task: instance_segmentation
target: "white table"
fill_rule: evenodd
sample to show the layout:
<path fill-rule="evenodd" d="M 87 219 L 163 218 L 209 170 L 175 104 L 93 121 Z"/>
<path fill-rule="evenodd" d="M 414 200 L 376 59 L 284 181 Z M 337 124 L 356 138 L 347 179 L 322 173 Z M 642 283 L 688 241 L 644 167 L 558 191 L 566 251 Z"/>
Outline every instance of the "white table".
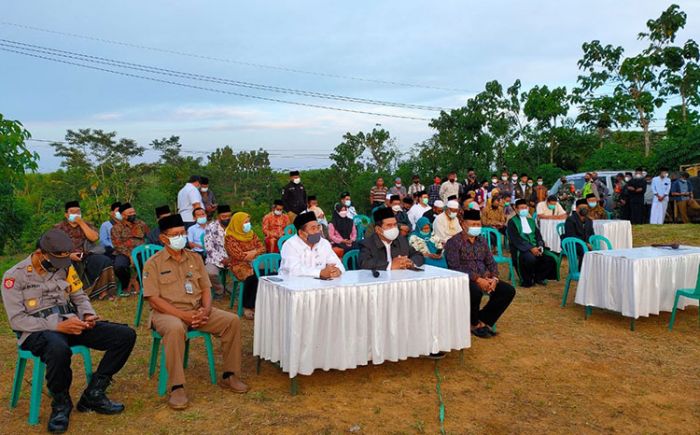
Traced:
<path fill-rule="evenodd" d="M 561 240 L 559 234 L 557 233 L 556 226 L 565 222 L 565 219 L 538 219 L 538 225 L 539 229 L 546 246 L 553 252 L 559 253 L 561 250 Z"/>
<path fill-rule="evenodd" d="M 629 249 L 633 247 L 632 229 L 630 221 L 626 220 L 593 220 L 593 229 L 595 234 L 603 236 L 610 240 L 614 249 Z M 604 244 L 602 249 L 606 249 Z"/>
<path fill-rule="evenodd" d="M 469 282 L 468 275 L 458 272 L 424 265 L 425 271 L 380 271 L 380 277 L 374 278 L 369 270 L 347 271 L 339 279 L 326 281 L 311 278 L 278 276 L 284 281 L 275 282 L 266 277 L 260 279 L 257 293 L 254 332 L 254 355 L 273 362 L 279 362 L 282 370 L 294 379 L 298 374 L 309 375 L 316 369 L 349 369 L 369 363 L 380 364 L 386 360 L 396 361 L 437 352 L 469 348 L 471 344 Z"/>
<path fill-rule="evenodd" d="M 580 305 L 597 307 L 619 312 L 624 316 L 635 319 L 644 316 L 672 310 L 676 290 L 680 288 L 695 288 L 700 262 L 700 247 L 682 246 L 678 249 L 645 247 L 630 249 L 598 251 L 588 252 L 584 257 L 581 273 L 576 292 L 575 302 Z M 698 304 L 698 300 L 692 300 L 681 297 L 678 304 L 679 309 Z"/>

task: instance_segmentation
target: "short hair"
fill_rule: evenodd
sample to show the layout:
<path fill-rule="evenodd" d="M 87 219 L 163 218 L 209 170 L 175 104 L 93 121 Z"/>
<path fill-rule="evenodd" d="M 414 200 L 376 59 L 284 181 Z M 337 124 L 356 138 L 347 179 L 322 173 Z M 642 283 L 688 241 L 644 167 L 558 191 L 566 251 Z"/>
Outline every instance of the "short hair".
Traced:
<path fill-rule="evenodd" d="M 189 183 L 200 182 L 201 182 L 201 177 L 198 175 L 191 175 L 188 180 Z"/>
<path fill-rule="evenodd" d="M 192 214 L 194 215 L 197 211 L 201 210 L 205 212 L 206 215 L 206 210 L 204 208 L 200 207 L 197 207 L 193 209 Z"/>
<path fill-rule="evenodd" d="M 200 184 L 207 185 L 209 184 L 209 180 L 208 177 L 201 177 L 200 180 Z"/>

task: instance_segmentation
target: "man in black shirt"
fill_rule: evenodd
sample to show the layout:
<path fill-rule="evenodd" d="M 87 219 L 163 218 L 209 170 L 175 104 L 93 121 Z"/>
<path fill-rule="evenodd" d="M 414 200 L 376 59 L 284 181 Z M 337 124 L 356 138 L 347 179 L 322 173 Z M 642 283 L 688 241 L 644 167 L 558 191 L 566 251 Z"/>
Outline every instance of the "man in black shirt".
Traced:
<path fill-rule="evenodd" d="M 632 224 L 642 224 L 649 221 L 645 219 L 644 200 L 644 195 L 647 188 L 647 184 L 644 177 L 642 168 L 637 168 L 633 177 L 625 186 L 629 207 L 629 216 Z"/>
<path fill-rule="evenodd" d="M 290 214 L 290 221 L 293 221 L 295 217 L 305 211 L 307 207 L 307 195 L 301 180 L 299 171 L 290 171 L 290 182 L 283 188 L 282 197 L 282 202 L 283 200 L 285 210 Z"/>
<path fill-rule="evenodd" d="M 562 237 L 562 239 L 570 237 L 576 238 L 584 242 L 590 250 L 591 247 L 588 240 L 594 233 L 592 220 L 587 218 L 587 215 L 589 210 L 587 202 L 585 199 L 580 199 L 575 203 L 576 211 L 565 220 L 565 231 Z M 577 249 L 579 269 L 582 263 L 584 253 L 583 248 L 577 245 Z"/>

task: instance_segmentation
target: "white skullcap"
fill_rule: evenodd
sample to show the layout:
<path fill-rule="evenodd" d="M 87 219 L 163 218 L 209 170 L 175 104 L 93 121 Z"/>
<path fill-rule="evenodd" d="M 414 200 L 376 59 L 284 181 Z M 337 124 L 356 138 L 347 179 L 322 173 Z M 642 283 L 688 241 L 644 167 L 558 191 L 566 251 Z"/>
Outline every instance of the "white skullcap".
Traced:
<path fill-rule="evenodd" d="M 447 202 L 447 207 L 453 209 L 459 209 L 459 205 L 458 201 L 454 200 L 451 200 Z"/>
<path fill-rule="evenodd" d="M 443 201 L 439 200 L 436 200 L 433 205 L 434 206 L 439 208 L 443 208 L 444 210 L 445 205 Z"/>
<path fill-rule="evenodd" d="M 387 201 L 388 200 L 391 199 L 392 194 L 390 193 L 389 192 L 386 196 Z"/>

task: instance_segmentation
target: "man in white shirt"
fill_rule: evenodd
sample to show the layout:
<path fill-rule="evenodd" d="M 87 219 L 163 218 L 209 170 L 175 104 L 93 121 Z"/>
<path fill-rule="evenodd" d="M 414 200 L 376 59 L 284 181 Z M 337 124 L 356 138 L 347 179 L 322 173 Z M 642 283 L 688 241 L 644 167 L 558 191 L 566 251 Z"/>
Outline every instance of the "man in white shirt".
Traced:
<path fill-rule="evenodd" d="M 437 216 L 433 224 L 433 231 L 434 229 L 433 237 L 438 243 L 443 244 L 453 236 L 461 232 L 462 229 L 458 219 L 457 219 L 460 207 L 458 201 L 455 199 L 450 199 L 447 203 L 447 211 Z"/>
<path fill-rule="evenodd" d="M 449 199 L 448 198 L 452 196 L 456 196 L 459 197 L 460 193 L 460 188 L 461 184 L 456 181 L 456 174 L 454 171 L 448 174 L 448 180 L 444 182 L 440 188 L 440 197 L 444 203 L 447 203 Z"/>
<path fill-rule="evenodd" d="M 650 224 L 663 224 L 664 222 L 669 200 L 669 196 L 671 188 L 671 182 L 668 176 L 668 168 L 662 167 L 660 170 L 660 175 L 653 178 L 651 184 L 651 189 L 653 193 L 653 197 L 651 209 Z"/>
<path fill-rule="evenodd" d="M 423 186 L 420 182 L 420 177 L 417 175 L 413 175 L 412 180 L 412 184 L 409 186 L 408 191 L 408 196 L 412 198 L 416 196 L 421 192 L 425 190 L 425 186 Z"/>
<path fill-rule="evenodd" d="M 536 208 L 537 220 L 544 219 L 558 219 L 563 220 L 567 218 L 566 212 L 563 208 L 559 203 L 555 195 L 549 195 L 546 201 L 539 202 Z"/>
<path fill-rule="evenodd" d="M 423 191 L 419 191 L 416 195 L 416 200 L 413 206 L 408 210 L 408 215 L 412 228 L 416 228 L 415 227 L 417 220 L 421 218 L 427 211 L 431 209 L 429 202 L 429 198 L 427 192 Z"/>
<path fill-rule="evenodd" d="M 298 233 L 283 244 L 281 252 L 281 263 L 279 271 L 280 275 L 318 278 L 323 279 L 331 279 L 339 277 L 345 270 L 342 262 L 334 252 L 330 243 L 322 237 L 322 229 L 313 212 L 305 212 L 295 216 L 294 225 Z"/>
<path fill-rule="evenodd" d="M 199 190 L 201 177 L 193 174 L 182 189 L 178 192 L 177 203 L 178 212 L 181 216 L 186 228 L 187 229 L 195 223 L 195 219 L 193 215 L 193 211 L 195 208 L 202 207 L 203 203 L 200 191 Z"/>

